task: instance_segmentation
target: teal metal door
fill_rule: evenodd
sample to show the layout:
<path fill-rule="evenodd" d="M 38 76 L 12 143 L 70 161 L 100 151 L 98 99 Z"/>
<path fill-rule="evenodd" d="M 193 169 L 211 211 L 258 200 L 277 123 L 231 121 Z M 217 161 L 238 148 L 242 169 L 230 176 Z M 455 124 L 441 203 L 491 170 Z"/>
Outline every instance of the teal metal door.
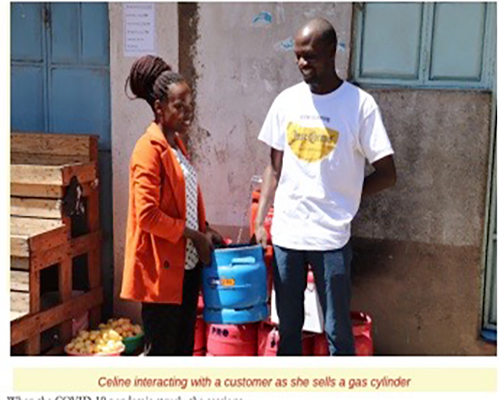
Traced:
<path fill-rule="evenodd" d="M 108 314 L 111 308 L 113 274 L 112 267 L 112 213 L 110 95 L 109 54 L 109 23 L 107 3 L 11 3 L 11 130 L 44 132 L 97 134 L 99 138 L 99 154 L 101 205 L 101 226 L 103 242 L 102 255 L 103 282 L 106 301 L 104 315 Z"/>

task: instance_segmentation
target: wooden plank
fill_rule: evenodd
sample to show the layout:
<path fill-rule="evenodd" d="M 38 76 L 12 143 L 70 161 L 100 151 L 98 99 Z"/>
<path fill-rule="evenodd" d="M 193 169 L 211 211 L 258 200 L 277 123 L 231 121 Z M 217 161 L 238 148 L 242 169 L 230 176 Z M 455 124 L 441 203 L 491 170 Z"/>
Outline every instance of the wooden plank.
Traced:
<path fill-rule="evenodd" d="M 91 136 L 93 137 L 89 137 L 89 161 L 98 161 L 98 136 Z"/>
<path fill-rule="evenodd" d="M 85 156 L 89 161 L 94 155 L 94 147 L 98 137 L 95 135 L 71 134 L 60 134 L 33 132 L 11 132 L 11 152 L 17 153 L 36 154 L 65 155 L 80 155 Z"/>
<path fill-rule="evenodd" d="M 15 183 L 11 182 L 11 196 L 20 197 L 48 198 L 51 199 L 63 199 L 66 189 L 65 187 L 57 185 L 45 185 L 33 184 Z M 94 181 L 84 182 L 80 182 L 83 190 L 83 196 L 88 197 L 92 193 L 97 190 L 98 182 L 96 178 Z"/>
<path fill-rule="evenodd" d="M 88 218 L 89 224 L 89 228 L 91 232 L 100 230 L 100 213 L 99 194 L 99 190 L 96 190 L 89 194 L 87 208 Z"/>
<path fill-rule="evenodd" d="M 26 306 L 26 310 L 25 312 L 17 311 L 10 310 L 10 321 L 11 321 L 22 318 L 24 316 L 29 314 L 28 307 L 29 309 L 29 304 L 28 306 L 29 300 L 26 300 L 27 305 Z M 12 300 L 11 301 L 12 303 Z"/>
<path fill-rule="evenodd" d="M 14 318 L 19 318 L 25 315 L 29 314 L 29 310 L 30 302 L 29 297 L 30 297 L 29 293 L 25 292 L 21 292 L 11 291 L 10 296 L 10 302 L 11 320 Z"/>
<path fill-rule="evenodd" d="M 96 170 L 96 162 L 90 162 L 84 163 L 61 166 L 29 165 L 22 164 L 16 165 L 11 163 L 11 183 L 20 184 L 60 186 L 68 186 L 73 176 L 81 183 L 94 181 L 97 177 Z"/>
<path fill-rule="evenodd" d="M 60 229 L 65 229 L 65 227 L 60 220 L 46 219 L 41 218 L 19 217 L 13 216 L 10 218 L 11 234 L 20 235 L 26 235 L 32 237 L 39 235 L 43 235 L 49 231 Z"/>
<path fill-rule="evenodd" d="M 68 227 L 64 226 L 60 220 L 40 219 L 35 218 L 11 217 L 10 223 L 11 233 L 11 256 L 20 257 L 28 257 L 35 252 L 41 250 L 45 250 L 63 244 L 67 239 Z"/>
<path fill-rule="evenodd" d="M 33 315 L 28 315 L 16 320 L 11 321 L 11 346 L 15 345 L 27 339 L 34 334 L 42 332 L 65 321 L 76 318 L 88 310 L 96 307 L 102 304 L 103 300 L 103 293 L 102 288 L 96 288 L 80 296 L 73 298 L 67 302 Z"/>
<path fill-rule="evenodd" d="M 57 185 L 50 185 L 28 184 L 11 182 L 11 196 L 25 197 L 48 198 L 59 199 L 63 198 L 64 194 L 64 187 Z"/>
<path fill-rule="evenodd" d="M 68 231 L 68 227 L 64 225 L 61 220 L 42 219 L 21 217 L 11 217 L 11 255 L 22 256 L 28 256 L 38 251 L 44 251 L 63 244 L 67 241 Z M 28 254 L 25 253 L 26 245 L 23 241 L 27 242 L 28 250 Z"/>
<path fill-rule="evenodd" d="M 100 241 L 100 231 L 96 231 L 76 238 L 70 240 L 71 250 L 71 257 L 75 257 L 83 254 L 88 253 L 99 248 L 101 244 Z"/>
<path fill-rule="evenodd" d="M 64 186 L 68 185 L 73 177 L 76 177 L 79 183 L 81 184 L 94 181 L 97 177 L 97 169 L 96 162 L 90 162 L 85 164 L 73 165 L 65 166 L 63 170 L 63 182 Z"/>
<path fill-rule="evenodd" d="M 41 350 L 41 338 L 40 334 L 37 334 L 27 339 L 25 350 L 26 355 L 39 355 Z"/>
<path fill-rule="evenodd" d="M 41 307 L 40 290 L 40 270 L 30 270 L 29 273 L 30 274 L 29 279 L 29 285 L 30 307 L 30 313 L 38 313 Z"/>
<path fill-rule="evenodd" d="M 64 244 L 68 239 L 68 226 L 64 225 L 59 227 L 30 238 L 30 248 L 31 254 L 38 251 L 42 251 L 50 249 Z"/>
<path fill-rule="evenodd" d="M 29 271 L 10 270 L 10 287 L 11 291 L 24 292 L 29 292 Z"/>
<path fill-rule="evenodd" d="M 45 251 L 40 251 L 33 254 L 31 258 L 31 264 L 30 266 L 31 270 L 39 270 L 44 269 L 58 263 L 60 263 L 69 258 L 71 258 L 71 247 L 69 241 L 62 245 Z"/>
<path fill-rule="evenodd" d="M 68 258 L 60 263 L 58 271 L 59 287 L 59 293 L 61 301 L 65 302 L 71 299 L 73 291 L 72 290 L 72 259 Z"/>
<path fill-rule="evenodd" d="M 30 268 L 30 259 L 26 257 L 15 257 L 11 255 L 10 262 L 11 260 L 11 267 L 10 265 L 11 270 L 21 270 L 28 271 Z"/>
<path fill-rule="evenodd" d="M 59 293 L 62 304 L 68 301 L 72 298 L 73 291 L 72 290 L 72 259 L 65 259 L 59 266 L 58 273 L 59 271 Z M 67 343 L 71 340 L 72 334 L 72 320 L 67 321 L 62 323 L 60 327 L 60 337 L 63 343 Z"/>
<path fill-rule="evenodd" d="M 11 243 L 10 247 L 11 251 L 11 257 L 29 257 L 30 253 L 29 250 L 29 246 L 28 237 L 25 235 L 11 235 L 10 239 Z"/>
<path fill-rule="evenodd" d="M 63 166 L 54 166 L 32 165 L 25 165 L 23 164 L 19 165 L 11 164 L 10 173 L 11 182 L 15 183 L 30 184 L 58 185 L 63 186 Z"/>
<path fill-rule="evenodd" d="M 84 155 L 63 155 L 43 154 L 39 154 L 19 153 L 11 152 L 11 164 L 15 164 L 55 166 L 63 166 L 73 164 L 85 163 L 89 162 L 89 157 Z"/>
<path fill-rule="evenodd" d="M 29 198 L 11 197 L 11 206 L 10 211 L 12 216 L 34 217 L 41 218 L 61 219 L 63 215 L 62 208 L 62 200 L 46 199 L 37 199 Z"/>

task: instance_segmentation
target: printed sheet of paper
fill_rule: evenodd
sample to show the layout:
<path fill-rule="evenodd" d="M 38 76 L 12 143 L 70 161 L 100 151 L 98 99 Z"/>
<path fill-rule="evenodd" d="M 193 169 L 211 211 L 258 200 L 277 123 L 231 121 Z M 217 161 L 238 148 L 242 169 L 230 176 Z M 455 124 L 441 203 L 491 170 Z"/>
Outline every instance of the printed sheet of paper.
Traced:
<path fill-rule="evenodd" d="M 136 57 L 148 54 L 156 54 L 155 14 L 154 3 L 123 3 L 124 33 L 124 57 Z"/>

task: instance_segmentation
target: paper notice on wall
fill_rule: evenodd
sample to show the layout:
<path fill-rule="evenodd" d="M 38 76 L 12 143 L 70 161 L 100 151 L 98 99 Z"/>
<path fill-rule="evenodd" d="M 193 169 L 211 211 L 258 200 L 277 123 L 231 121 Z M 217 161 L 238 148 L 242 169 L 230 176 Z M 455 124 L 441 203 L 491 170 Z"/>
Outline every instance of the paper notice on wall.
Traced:
<path fill-rule="evenodd" d="M 124 57 L 137 57 L 148 54 L 156 55 L 156 40 L 155 17 L 155 12 L 154 3 L 123 3 L 124 31 Z"/>

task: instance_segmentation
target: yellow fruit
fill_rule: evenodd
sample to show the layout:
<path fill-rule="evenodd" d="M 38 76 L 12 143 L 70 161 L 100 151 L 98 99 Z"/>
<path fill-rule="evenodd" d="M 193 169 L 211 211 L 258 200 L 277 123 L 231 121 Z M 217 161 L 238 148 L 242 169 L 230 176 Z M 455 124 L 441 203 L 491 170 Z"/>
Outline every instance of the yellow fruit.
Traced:
<path fill-rule="evenodd" d="M 122 336 L 121 337 L 120 333 L 114 330 L 110 330 L 108 333 L 108 337 L 113 340 L 121 340 Z"/>
<path fill-rule="evenodd" d="M 142 329 L 140 325 L 134 325 L 132 331 L 133 329 L 134 334 L 137 335 L 141 334 L 142 333 Z"/>
<path fill-rule="evenodd" d="M 83 331 L 80 331 L 78 336 L 84 339 L 88 338 L 89 334 L 89 332 L 85 330 L 81 330 Z"/>

